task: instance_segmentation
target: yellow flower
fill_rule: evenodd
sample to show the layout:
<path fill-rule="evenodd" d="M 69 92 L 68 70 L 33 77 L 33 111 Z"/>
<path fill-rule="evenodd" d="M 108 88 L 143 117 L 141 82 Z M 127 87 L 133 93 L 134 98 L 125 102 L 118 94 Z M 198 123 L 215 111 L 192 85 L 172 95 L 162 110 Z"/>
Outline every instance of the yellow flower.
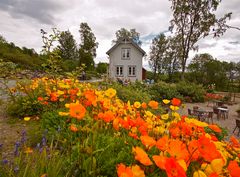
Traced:
<path fill-rule="evenodd" d="M 112 88 L 109 88 L 109 89 L 105 91 L 105 95 L 110 98 L 114 97 L 116 94 L 116 90 Z"/>
<path fill-rule="evenodd" d="M 149 111 L 145 111 L 145 115 L 148 117 L 153 117 L 153 114 Z"/>
<path fill-rule="evenodd" d="M 170 102 L 170 100 L 166 99 L 164 99 L 162 100 L 164 104 L 169 104 Z"/>
<path fill-rule="evenodd" d="M 31 118 L 32 117 L 24 117 L 24 121 L 29 121 Z"/>
<path fill-rule="evenodd" d="M 161 114 L 161 119 L 167 120 L 169 118 L 169 114 L 163 114 L 162 116 Z"/>
<path fill-rule="evenodd" d="M 177 106 L 176 106 L 171 105 L 170 108 L 172 111 L 176 111 L 180 108 Z"/>
<path fill-rule="evenodd" d="M 199 121 L 195 119 L 193 119 L 185 118 L 185 122 L 190 123 L 192 123 L 200 127 L 206 127 L 209 125 L 207 123 Z"/>
<path fill-rule="evenodd" d="M 69 108 L 70 104 L 65 104 L 65 107 L 68 108 Z"/>
<path fill-rule="evenodd" d="M 141 103 L 139 102 L 135 102 L 134 105 L 135 108 L 140 108 L 141 107 Z"/>
<path fill-rule="evenodd" d="M 172 112 L 172 115 L 175 119 L 180 120 L 181 120 L 181 118 L 180 114 L 176 112 Z"/>
<path fill-rule="evenodd" d="M 70 114 L 67 112 L 59 112 L 59 115 L 62 116 L 68 116 Z"/>
<path fill-rule="evenodd" d="M 187 167 L 186 162 L 182 159 L 177 161 L 180 166 L 185 170 L 183 171 L 187 171 Z"/>
<path fill-rule="evenodd" d="M 212 170 L 218 174 L 220 174 L 222 171 L 224 164 L 224 163 L 223 159 L 215 159 L 211 161 L 211 166 Z"/>
<path fill-rule="evenodd" d="M 193 177 L 207 177 L 207 176 L 203 171 L 199 170 L 197 171 L 195 171 L 193 175 Z"/>
<path fill-rule="evenodd" d="M 58 95 L 63 95 L 65 93 L 63 91 L 59 90 L 57 91 Z"/>
<path fill-rule="evenodd" d="M 213 173 L 214 172 L 211 167 L 210 164 L 206 163 L 203 163 L 201 166 L 201 168 L 207 176 L 208 175 L 209 175 Z"/>

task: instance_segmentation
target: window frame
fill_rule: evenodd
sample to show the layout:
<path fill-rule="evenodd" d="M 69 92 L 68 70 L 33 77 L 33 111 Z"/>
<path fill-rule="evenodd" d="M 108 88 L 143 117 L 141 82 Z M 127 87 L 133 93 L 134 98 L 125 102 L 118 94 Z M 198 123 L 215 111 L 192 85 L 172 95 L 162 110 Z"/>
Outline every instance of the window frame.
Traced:
<path fill-rule="evenodd" d="M 116 65 L 115 68 L 115 73 L 116 77 L 123 77 L 124 75 L 123 71 L 124 67 L 123 65 Z M 122 69 L 122 74 L 121 71 L 121 67 Z M 118 70 L 118 68 L 119 68 L 119 69 Z"/>
<path fill-rule="evenodd" d="M 121 51 L 121 58 L 124 60 L 130 60 L 131 56 L 131 48 L 122 48 Z M 129 55 L 129 56 L 126 55 L 130 54 Z M 126 58 L 126 56 L 127 56 L 127 57 Z"/>
<path fill-rule="evenodd" d="M 136 77 L 136 65 L 128 65 L 128 76 L 131 77 Z M 134 74 L 133 72 L 134 70 Z"/>

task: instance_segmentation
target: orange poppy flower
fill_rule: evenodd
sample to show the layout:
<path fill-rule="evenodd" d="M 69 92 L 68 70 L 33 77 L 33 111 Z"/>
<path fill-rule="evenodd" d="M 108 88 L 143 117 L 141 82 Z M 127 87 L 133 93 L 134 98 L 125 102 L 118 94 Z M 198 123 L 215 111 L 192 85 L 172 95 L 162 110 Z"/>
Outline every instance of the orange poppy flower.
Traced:
<path fill-rule="evenodd" d="M 151 100 L 153 101 L 151 101 L 147 104 L 153 109 L 158 109 L 158 102 Z"/>
<path fill-rule="evenodd" d="M 193 160 L 197 160 L 199 157 L 200 153 L 198 149 L 198 140 L 194 140 L 190 141 L 190 142 L 187 147 L 188 150 L 191 158 Z"/>
<path fill-rule="evenodd" d="M 70 103 L 69 108 L 70 109 L 69 112 L 70 116 L 71 116 L 79 120 L 81 120 L 85 115 L 86 111 L 85 107 L 84 107 L 79 103 Z"/>
<path fill-rule="evenodd" d="M 78 129 L 75 124 L 71 124 L 70 126 L 70 130 L 73 132 L 77 132 L 78 130 Z"/>
<path fill-rule="evenodd" d="M 43 97 L 38 97 L 38 101 L 43 101 L 44 100 Z"/>
<path fill-rule="evenodd" d="M 112 111 L 106 111 L 103 116 L 103 120 L 106 122 L 109 122 L 113 120 L 115 116 L 114 115 Z"/>
<path fill-rule="evenodd" d="M 221 133 L 223 131 L 216 125 L 208 125 L 209 128 L 218 133 Z"/>
<path fill-rule="evenodd" d="M 54 102 L 58 100 L 58 96 L 57 92 L 52 92 L 50 95 L 51 98 L 49 99 Z"/>
<path fill-rule="evenodd" d="M 177 139 L 175 140 L 173 139 L 169 141 L 168 149 L 166 150 L 170 155 L 172 157 L 176 158 L 177 160 L 181 159 L 186 160 L 189 158 L 188 150 L 187 152 L 186 146 L 183 142 Z"/>
<path fill-rule="evenodd" d="M 230 162 L 227 168 L 231 176 L 232 177 L 239 177 L 240 172 L 240 168 L 237 162 L 235 161 L 230 161 Z"/>
<path fill-rule="evenodd" d="M 158 139 L 158 141 L 156 143 L 157 148 L 161 150 L 161 151 L 165 151 L 166 150 L 168 146 L 168 142 L 169 140 L 167 135 L 164 135 L 162 138 Z"/>
<path fill-rule="evenodd" d="M 169 177 L 186 177 L 186 174 L 182 166 L 180 166 L 178 162 L 177 163 L 176 159 L 172 158 L 167 158 L 166 161 L 165 166 L 166 172 L 168 176 Z"/>
<path fill-rule="evenodd" d="M 113 128 L 118 131 L 119 129 L 119 119 L 117 118 L 113 120 Z"/>
<path fill-rule="evenodd" d="M 92 101 L 93 101 L 97 98 L 96 97 L 94 90 L 86 90 L 84 93 L 86 99 L 87 97 L 87 100 Z"/>
<path fill-rule="evenodd" d="M 133 177 L 145 177 L 144 171 L 137 165 L 133 165 L 135 166 L 132 166 L 131 171 L 132 169 Z"/>
<path fill-rule="evenodd" d="M 210 162 L 215 159 L 220 158 L 222 158 L 221 154 L 218 152 L 214 143 L 210 141 L 210 139 L 203 135 L 203 137 L 202 135 L 198 141 L 198 145 L 199 151 L 201 155 L 206 161 Z"/>
<path fill-rule="evenodd" d="M 171 104 L 174 106 L 180 106 L 181 102 L 181 100 L 177 98 L 173 98 L 171 101 Z"/>
<path fill-rule="evenodd" d="M 219 175 L 215 172 L 213 173 L 212 173 L 207 177 L 219 177 Z"/>
<path fill-rule="evenodd" d="M 133 177 L 133 175 L 132 171 L 130 167 L 127 167 L 123 164 L 121 163 L 117 165 L 117 171 L 118 177 Z"/>
<path fill-rule="evenodd" d="M 154 146 L 155 146 L 156 142 L 157 141 L 153 138 L 149 136 L 141 136 L 140 139 L 143 144 L 148 148 L 149 147 L 150 148 Z"/>
<path fill-rule="evenodd" d="M 153 158 L 153 160 L 158 167 L 163 170 L 165 170 L 166 159 L 168 159 L 166 157 L 159 155 L 155 155 L 151 158 Z"/>
<path fill-rule="evenodd" d="M 134 148 L 133 146 L 133 151 L 135 154 L 135 159 L 141 163 L 146 166 L 148 166 L 152 165 L 152 162 L 145 151 L 141 148 L 140 147 L 136 147 Z"/>
<path fill-rule="evenodd" d="M 240 146 L 239 140 L 237 139 L 233 136 L 230 137 L 230 143 L 234 146 L 232 147 L 236 147 L 239 148 Z"/>
<path fill-rule="evenodd" d="M 147 107 L 147 105 L 144 101 L 141 105 L 143 109 L 146 109 Z"/>

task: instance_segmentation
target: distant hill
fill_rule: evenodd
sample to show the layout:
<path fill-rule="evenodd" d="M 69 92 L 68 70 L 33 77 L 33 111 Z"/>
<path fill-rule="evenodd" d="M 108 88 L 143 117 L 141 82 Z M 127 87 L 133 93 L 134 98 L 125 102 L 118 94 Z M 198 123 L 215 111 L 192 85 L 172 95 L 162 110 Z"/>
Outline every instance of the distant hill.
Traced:
<path fill-rule="evenodd" d="M 21 48 L 17 46 L 16 47 L 14 43 L 9 43 L 4 40 L 0 40 L 0 59 L 3 59 L 3 61 L 10 61 L 18 65 L 19 67 L 24 68 L 31 69 L 35 69 L 40 68 L 40 67 L 43 62 L 40 56 L 33 50 L 35 49 L 29 49 L 25 47 Z"/>

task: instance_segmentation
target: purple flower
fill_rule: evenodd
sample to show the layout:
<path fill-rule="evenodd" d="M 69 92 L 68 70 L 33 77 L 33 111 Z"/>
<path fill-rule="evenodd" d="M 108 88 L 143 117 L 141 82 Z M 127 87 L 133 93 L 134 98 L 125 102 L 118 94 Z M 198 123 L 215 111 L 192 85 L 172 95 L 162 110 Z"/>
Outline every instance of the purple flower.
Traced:
<path fill-rule="evenodd" d="M 26 131 L 24 130 L 22 131 L 21 144 L 24 144 L 25 143 L 27 139 L 26 135 Z"/>
<path fill-rule="evenodd" d="M 14 169 L 14 171 L 16 174 L 19 170 L 19 167 L 17 165 Z"/>
<path fill-rule="evenodd" d="M 8 163 L 9 161 L 7 159 L 3 159 L 2 162 L 4 165 Z"/>
<path fill-rule="evenodd" d="M 19 148 L 21 144 L 19 143 L 21 142 L 16 142 L 15 144 L 14 155 L 17 156 L 19 155 Z"/>

